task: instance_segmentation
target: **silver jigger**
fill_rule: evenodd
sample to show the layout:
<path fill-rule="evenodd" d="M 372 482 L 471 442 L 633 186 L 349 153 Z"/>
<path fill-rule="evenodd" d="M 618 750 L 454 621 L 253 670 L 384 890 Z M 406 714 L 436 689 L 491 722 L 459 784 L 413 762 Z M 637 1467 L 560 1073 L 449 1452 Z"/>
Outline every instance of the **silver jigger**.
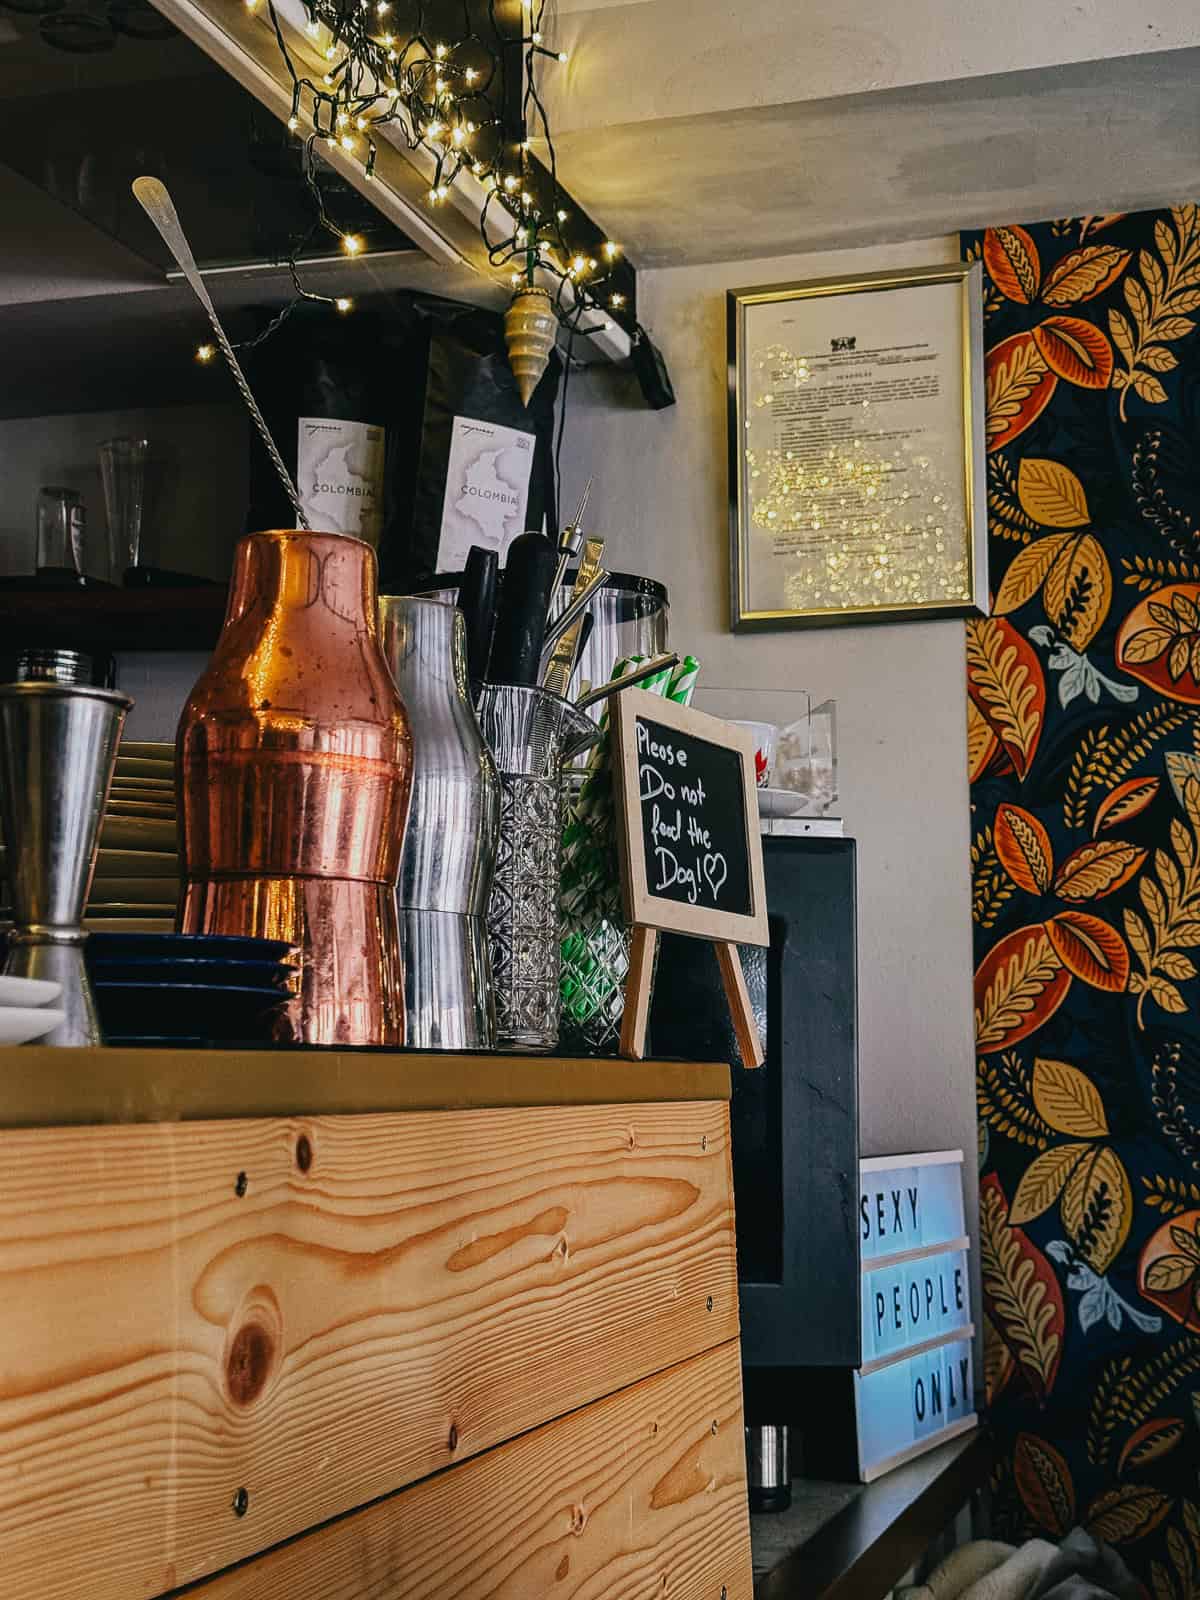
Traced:
<path fill-rule="evenodd" d="M 8 975 L 54 980 L 63 987 L 59 1005 L 66 1019 L 39 1042 L 52 1045 L 86 1046 L 103 1042 L 82 952 L 87 936 L 81 924 L 94 869 L 100 826 L 108 796 L 123 723 L 132 701 L 119 693 L 78 684 L 23 682 L 0 686 L 0 801 L 14 918 L 5 970 Z"/>
<path fill-rule="evenodd" d="M 469 694 L 464 617 L 455 605 L 412 597 L 381 596 L 379 607 L 383 650 L 411 722 L 414 747 L 412 792 L 397 889 L 408 1045 L 419 1048 L 470 1050 L 495 1047 L 496 1023 L 486 918 L 497 846 L 500 787 L 496 766 L 480 732 Z"/>

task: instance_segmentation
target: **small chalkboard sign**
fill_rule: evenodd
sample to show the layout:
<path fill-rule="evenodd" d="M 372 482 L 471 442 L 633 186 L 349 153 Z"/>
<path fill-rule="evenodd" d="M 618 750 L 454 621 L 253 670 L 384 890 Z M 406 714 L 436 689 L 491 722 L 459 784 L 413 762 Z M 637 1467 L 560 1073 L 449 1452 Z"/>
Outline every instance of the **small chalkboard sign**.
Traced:
<path fill-rule="evenodd" d="M 642 1057 L 651 976 L 658 931 L 672 931 L 714 941 L 744 1061 L 759 1065 L 763 1056 L 745 988 L 736 944 L 769 944 L 752 738 L 745 730 L 636 688 L 619 692 L 613 699 L 614 765 L 626 915 L 634 931 L 621 1046 L 622 1054 Z"/>

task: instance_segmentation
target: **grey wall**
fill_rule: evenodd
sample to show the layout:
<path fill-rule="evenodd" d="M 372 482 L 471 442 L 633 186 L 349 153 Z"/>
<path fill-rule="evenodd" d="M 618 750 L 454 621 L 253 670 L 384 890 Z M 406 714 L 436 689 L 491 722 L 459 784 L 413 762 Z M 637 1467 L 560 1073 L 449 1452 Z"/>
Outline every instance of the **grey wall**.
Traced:
<path fill-rule="evenodd" d="M 640 315 L 667 356 L 678 399 L 676 408 L 654 415 L 638 405 L 629 380 L 595 368 L 573 378 L 564 459 L 564 503 L 570 506 L 589 473 L 596 477 L 589 523 L 608 539 L 609 565 L 660 577 L 671 590 L 671 644 L 701 658 L 703 684 L 765 690 L 791 687 L 838 700 L 841 811 L 858 844 L 862 1128 L 864 1154 L 951 1147 L 965 1149 L 969 1213 L 975 1215 L 975 1126 L 965 680 L 963 624 L 951 621 L 740 636 L 728 633 L 725 288 L 849 272 L 861 264 L 880 267 L 957 259 L 954 237 L 888 248 L 639 273 Z"/>
<path fill-rule="evenodd" d="M 71 487 L 83 493 L 94 556 L 88 570 L 98 577 L 107 577 L 106 520 L 97 451 L 101 440 L 131 434 L 150 440 L 150 495 L 143 533 L 143 563 L 226 580 L 233 546 L 242 533 L 247 501 L 248 464 L 247 424 L 238 404 L 233 403 L 61 415 L 0 420 L 0 575 L 32 572 L 35 562 L 35 499 L 40 484 Z"/>

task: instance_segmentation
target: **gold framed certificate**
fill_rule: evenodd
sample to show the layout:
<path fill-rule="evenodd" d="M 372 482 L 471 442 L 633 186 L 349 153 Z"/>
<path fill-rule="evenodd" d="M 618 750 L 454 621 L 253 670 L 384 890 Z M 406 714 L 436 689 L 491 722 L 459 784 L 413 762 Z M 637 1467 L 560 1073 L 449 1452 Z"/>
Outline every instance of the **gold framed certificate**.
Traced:
<path fill-rule="evenodd" d="M 982 310 L 982 270 L 978 262 L 952 264 L 728 292 L 731 626 L 739 631 L 986 613 L 987 602 Z"/>

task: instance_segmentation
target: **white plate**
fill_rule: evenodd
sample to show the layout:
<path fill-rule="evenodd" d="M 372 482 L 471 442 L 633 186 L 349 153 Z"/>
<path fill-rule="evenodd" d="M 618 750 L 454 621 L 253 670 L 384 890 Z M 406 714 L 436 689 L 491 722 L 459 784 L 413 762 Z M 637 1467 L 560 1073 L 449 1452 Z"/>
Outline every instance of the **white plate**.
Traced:
<path fill-rule="evenodd" d="M 780 788 L 759 788 L 757 792 L 759 812 L 760 816 L 771 818 L 785 818 L 806 814 L 810 808 L 809 798 L 796 791 Z"/>
<path fill-rule="evenodd" d="M 0 1007 L 38 1007 L 48 1005 L 60 996 L 62 985 L 57 982 L 0 975 Z"/>
<path fill-rule="evenodd" d="M 11 1006 L 0 1006 L 0 1045 L 19 1045 L 44 1036 L 62 1023 L 66 1016 L 65 1011 L 45 1007 L 37 1008 L 26 1008 Z"/>

